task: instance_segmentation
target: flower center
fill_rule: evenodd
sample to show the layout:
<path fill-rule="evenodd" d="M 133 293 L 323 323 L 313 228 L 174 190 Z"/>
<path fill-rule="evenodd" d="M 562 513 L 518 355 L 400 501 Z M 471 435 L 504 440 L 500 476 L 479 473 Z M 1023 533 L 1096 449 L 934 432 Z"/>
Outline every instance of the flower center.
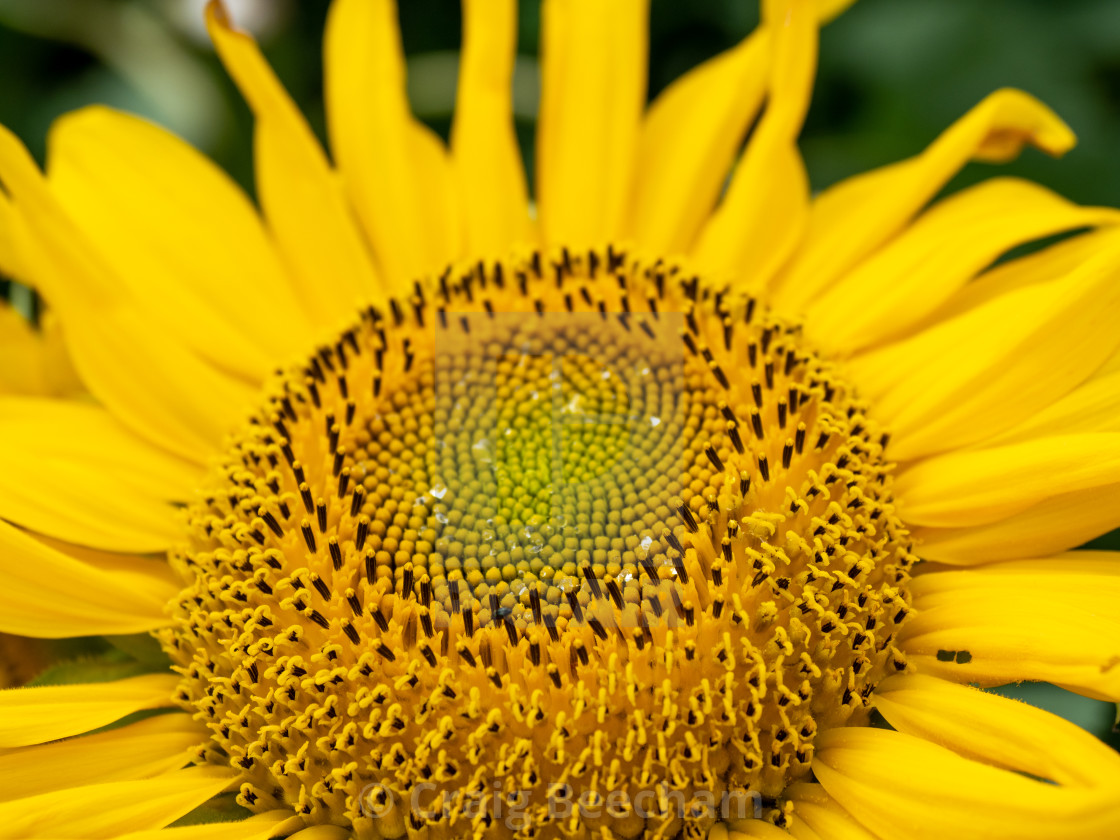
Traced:
<path fill-rule="evenodd" d="M 211 726 L 205 756 L 243 771 L 240 802 L 253 809 L 291 807 L 309 822 L 353 826 L 360 836 L 395 838 L 429 825 L 459 836 L 489 837 L 520 828 L 537 837 L 605 827 L 620 837 L 699 836 L 717 819 L 740 816 L 752 793 L 769 800 L 807 773 L 820 730 L 866 720 L 868 697 L 880 679 L 906 664 L 893 639 L 908 610 L 909 536 L 893 511 L 885 443 L 846 384 L 800 337 L 749 298 L 712 290 L 674 265 L 645 265 L 611 249 L 579 255 L 564 251 L 447 273 L 411 298 L 364 311 L 358 324 L 272 384 L 265 408 L 234 441 L 204 500 L 190 508 L 188 538 L 171 559 L 188 586 L 162 641 L 182 675 L 180 702 Z"/>

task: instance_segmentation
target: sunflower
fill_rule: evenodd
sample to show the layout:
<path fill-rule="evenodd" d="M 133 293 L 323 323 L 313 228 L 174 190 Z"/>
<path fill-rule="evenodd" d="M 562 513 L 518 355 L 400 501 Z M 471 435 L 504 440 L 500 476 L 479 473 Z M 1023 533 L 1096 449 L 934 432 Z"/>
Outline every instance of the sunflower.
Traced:
<path fill-rule="evenodd" d="M 0 692 L 0 836 L 74 838 L 448 837 L 769 838 L 1116 837 L 1120 832 L 1120 757 L 1086 732 L 1050 714 L 974 687 L 1045 680 L 1097 699 L 1120 699 L 1120 565 L 1113 553 L 1068 550 L 1120 524 L 1120 212 L 1076 206 L 1029 182 L 998 177 L 938 199 L 945 182 L 969 160 L 1009 161 L 1028 143 L 1057 156 L 1074 143 L 1070 130 L 1039 102 L 1014 89 L 992 93 L 917 156 L 843 182 L 812 198 L 796 144 L 814 77 L 818 26 L 847 3 L 773 0 L 750 38 L 689 72 L 645 107 L 647 2 L 545 0 L 535 200 L 530 203 L 512 126 L 510 85 L 517 27 L 513 0 L 466 0 L 457 108 L 449 148 L 409 114 L 395 5 L 389 0 L 333 0 L 325 40 L 329 158 L 251 40 L 212 2 L 206 19 L 219 55 L 254 112 L 258 209 L 211 163 L 154 124 L 100 107 L 80 110 L 54 125 L 44 174 L 9 132 L 0 133 L 0 267 L 41 294 L 64 339 L 81 387 L 38 386 L 0 397 L 0 555 L 6 595 L 0 631 L 41 639 L 106 636 L 134 656 L 93 677 Z M 1057 244 L 1001 256 L 1062 233 Z"/>

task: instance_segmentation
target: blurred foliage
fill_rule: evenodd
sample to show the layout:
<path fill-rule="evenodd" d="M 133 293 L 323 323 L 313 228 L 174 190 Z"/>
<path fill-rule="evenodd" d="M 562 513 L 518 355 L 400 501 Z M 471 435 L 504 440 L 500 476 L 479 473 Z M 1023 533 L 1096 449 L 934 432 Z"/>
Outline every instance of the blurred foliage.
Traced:
<path fill-rule="evenodd" d="M 1114 0 L 863 0 L 821 33 L 820 75 L 801 142 L 815 190 L 851 175 L 916 153 L 987 93 L 1002 86 L 1021 87 L 1051 105 L 1077 132 L 1081 144 L 1060 163 L 1030 149 L 999 173 L 1026 176 L 1083 204 L 1120 204 L 1120 163 L 1112 152 L 1120 146 L 1120 4 Z M 200 25 L 202 0 L 0 0 L 0 121 L 21 136 L 42 162 L 51 121 L 66 111 L 95 101 L 139 113 L 170 127 L 207 152 L 250 190 L 252 181 L 250 115 L 207 44 Z M 749 0 L 651 0 L 650 93 L 653 97 L 684 71 L 744 38 L 757 22 L 757 5 Z M 324 132 L 321 36 L 327 0 L 229 0 L 235 18 L 257 33 L 270 60 L 321 136 Z M 418 114 L 445 137 L 450 127 L 461 20 L 457 0 L 400 0 L 404 42 L 409 61 L 410 93 Z M 519 135 L 531 171 L 539 16 L 536 0 L 522 0 L 515 98 Z M 1115 708 L 1047 686 L 1023 685 L 1002 692 L 1052 709 L 1116 743 L 1109 733 Z M 960 173 L 949 189 L 987 177 L 994 168 L 977 164 Z M 1120 531 L 1092 544 L 1120 550 Z"/>

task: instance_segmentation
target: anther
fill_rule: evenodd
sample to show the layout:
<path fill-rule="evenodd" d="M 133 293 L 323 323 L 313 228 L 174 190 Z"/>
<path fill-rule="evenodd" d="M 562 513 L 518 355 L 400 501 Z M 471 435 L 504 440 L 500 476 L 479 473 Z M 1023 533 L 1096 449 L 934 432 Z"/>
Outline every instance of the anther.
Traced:
<path fill-rule="evenodd" d="M 301 521 L 301 531 L 308 549 L 312 553 L 316 553 L 316 543 L 310 522 L 306 519 Z"/>
<path fill-rule="evenodd" d="M 280 525 L 272 513 L 262 506 L 258 510 L 258 514 L 263 520 L 276 537 L 283 537 L 284 533 Z"/>
<path fill-rule="evenodd" d="M 738 428 L 734 421 L 727 421 L 727 433 L 738 454 L 742 455 L 745 451 L 744 445 L 739 433 Z"/>
<path fill-rule="evenodd" d="M 718 472 L 724 472 L 724 465 L 717 452 L 713 444 L 709 442 L 705 450 L 706 455 L 713 466 Z"/>
<path fill-rule="evenodd" d="M 371 521 L 369 517 L 363 514 L 358 519 L 358 523 L 355 538 L 355 544 L 356 550 L 361 551 L 363 550 L 368 534 Z"/>
<path fill-rule="evenodd" d="M 379 606 L 372 606 L 369 611 L 371 616 L 382 632 L 388 632 L 389 628 L 388 620 L 382 612 Z"/>
<path fill-rule="evenodd" d="M 682 503 L 676 509 L 687 529 L 692 533 L 697 533 L 699 530 L 699 526 L 691 510 L 688 505 Z M 674 547 L 683 552 L 678 541 Z M 675 534 L 671 538 L 676 539 Z"/>
<path fill-rule="evenodd" d="M 623 595 L 620 587 L 617 581 L 613 578 L 606 579 L 606 587 L 609 594 L 617 609 L 621 611 L 624 606 Z"/>
<path fill-rule="evenodd" d="M 590 563 L 586 563 L 581 567 L 581 572 L 585 578 L 592 593 L 595 600 L 602 598 L 602 594 L 598 578 L 596 576 Z"/>
<path fill-rule="evenodd" d="M 573 618 L 577 623 L 583 623 L 583 615 L 576 591 L 569 590 L 565 594 L 572 612 Z"/>

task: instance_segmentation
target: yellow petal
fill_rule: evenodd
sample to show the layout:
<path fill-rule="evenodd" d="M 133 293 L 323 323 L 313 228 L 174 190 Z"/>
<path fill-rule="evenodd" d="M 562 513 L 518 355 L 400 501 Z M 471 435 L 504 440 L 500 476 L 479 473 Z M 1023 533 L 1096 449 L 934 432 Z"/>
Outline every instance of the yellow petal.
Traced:
<path fill-rule="evenodd" d="M 254 391 L 212 368 L 169 335 L 165 324 L 120 295 L 120 284 L 51 195 L 29 155 L 12 133 L 0 128 L 0 178 L 14 200 L 17 213 L 15 232 L 23 260 L 36 286 L 50 302 L 62 326 L 71 356 L 85 385 L 116 417 L 147 439 L 192 460 L 205 461 L 226 433 L 244 419 Z"/>
<path fill-rule="evenodd" d="M 704 228 L 693 254 L 698 266 L 712 276 L 741 278 L 747 289 L 761 289 L 786 260 L 803 233 L 809 214 L 808 177 L 795 142 L 810 100 L 817 56 L 817 20 L 814 8 L 808 0 L 783 0 L 768 5 L 768 26 L 774 40 L 768 106 L 733 176 L 722 202 Z"/>
<path fill-rule="evenodd" d="M 219 56 L 255 114 L 255 179 L 263 212 L 277 244 L 297 283 L 300 299 L 318 323 L 331 328 L 353 316 L 360 304 L 366 303 L 381 291 L 368 247 L 347 202 L 340 182 L 308 124 L 271 69 L 250 34 L 234 29 L 221 3 L 215 0 L 207 5 L 206 22 Z"/>
<path fill-rule="evenodd" d="M 194 767 L 146 780 L 109 782 L 53 792 L 0 804 L 0 838 L 51 837 L 80 837 L 84 840 L 107 840 L 122 833 L 162 828 L 229 787 L 238 778 L 231 769 L 211 766 Z"/>
<path fill-rule="evenodd" d="M 1111 589 L 1120 584 L 1120 553 L 1106 550 L 1076 550 L 1043 557 L 1028 557 L 1012 560 L 988 563 L 969 570 L 937 570 L 933 572 L 917 574 L 909 584 L 910 591 L 925 596 L 954 591 L 962 586 L 969 587 L 989 586 L 998 587 L 1004 584 L 1029 582 L 1027 578 L 1059 573 L 1063 575 L 1063 581 L 1071 582 L 1073 577 L 1084 576 L 1081 582 L 1085 585 L 1104 585 Z M 1039 586 L 1043 585 L 1041 580 L 1034 580 Z"/>
<path fill-rule="evenodd" d="M 467 251 L 474 257 L 504 258 L 514 244 L 528 242 L 531 236 L 526 182 L 513 122 L 512 107 L 512 80 L 517 38 L 517 5 L 515 0 L 463 0 L 463 44 L 451 141 L 452 158 L 463 205 L 469 210 L 463 214 Z"/>
<path fill-rule="evenodd" d="M 816 5 L 818 11 L 818 15 L 822 24 L 827 23 L 847 10 L 850 6 L 854 4 L 855 0 L 817 0 Z"/>
<path fill-rule="evenodd" d="M 1067 575 L 1057 561 L 1049 576 L 1026 570 L 1017 574 L 1005 573 L 997 581 L 984 569 L 933 573 L 928 592 L 919 584 L 914 604 L 917 614 L 903 626 L 899 643 L 920 672 L 957 681 L 993 685 L 1022 680 L 1049 681 L 1095 698 L 1115 700 L 1120 697 L 1120 583 L 1115 571 L 1094 572 L 1076 567 Z"/>
<path fill-rule="evenodd" d="M 447 216 L 442 196 L 432 196 L 422 187 L 431 149 L 418 149 L 418 128 L 410 114 L 405 87 L 405 68 L 394 0 L 335 0 L 330 9 L 325 39 L 325 95 L 331 147 L 347 191 L 373 249 L 383 282 L 392 293 L 407 292 L 415 279 L 458 258 L 457 219 Z"/>
<path fill-rule="evenodd" d="M 848 179 L 824 191 L 813 203 L 806 238 L 801 244 L 796 262 L 782 276 L 775 294 L 775 306 L 796 315 L 820 292 L 906 226 L 912 218 L 968 160 L 1004 161 L 1012 159 L 1027 142 L 1057 156 L 1070 149 L 1076 140 L 1070 131 L 1047 107 L 1018 90 L 1004 89 L 989 95 L 917 157 Z"/>
<path fill-rule="evenodd" d="M 0 300 L 0 394 L 49 394 L 50 387 L 43 364 L 43 343 L 41 337 L 20 313 Z"/>
<path fill-rule="evenodd" d="M 14 218 L 14 212 L 11 202 L 5 194 L 0 190 L 0 273 L 8 277 L 21 279 L 25 277 L 26 271 L 20 262 L 18 253 L 19 247 L 13 236 Z"/>
<path fill-rule="evenodd" d="M 1115 241 L 1116 233 L 1110 226 L 1069 238 L 1030 254 L 1007 261 L 988 270 L 959 290 L 940 307 L 913 326 L 914 332 L 950 319 L 1014 290 L 1062 278 L 1073 272 L 1086 261 L 1108 248 Z"/>
<path fill-rule="evenodd" d="M 1066 201 L 1050 191 L 1018 179 L 998 178 L 978 184 L 934 205 L 910 227 L 831 286 L 807 307 L 805 332 L 818 344 L 845 355 L 904 335 L 997 258 L 1017 245 L 1075 228 L 1120 222 L 1120 213 L 1106 208 L 1083 208 Z"/>
<path fill-rule="evenodd" d="M 60 322 L 55 313 L 49 309 L 41 312 L 39 323 L 39 335 L 41 343 L 41 361 L 48 390 L 45 395 L 63 397 L 85 396 L 88 390 L 81 381 L 66 348 Z"/>
<path fill-rule="evenodd" d="M 4 302 L 0 300 L 0 393 L 61 396 L 66 396 L 80 391 L 80 383 L 62 346 L 56 318 L 49 312 L 41 312 L 39 329 L 33 328 L 21 314 Z M 17 217 L 11 202 L 0 190 L 0 274 L 30 283 L 26 267 L 18 255 L 19 245 L 16 239 Z"/>
<path fill-rule="evenodd" d="M 0 397 L 0 516 L 36 531 L 79 544 L 114 551 L 144 553 L 163 551 L 177 537 L 179 516 L 170 503 L 189 500 L 202 475 L 198 467 L 137 438 L 101 407 L 46 398 Z"/>
<path fill-rule="evenodd" d="M 168 673 L 141 676 L 105 683 L 7 689 L 0 692 L 0 747 L 7 748 L 39 744 L 84 733 L 112 723 L 136 711 L 170 706 L 179 681 L 176 675 Z"/>
<path fill-rule="evenodd" d="M 875 840 L 874 836 L 836 803 L 818 783 L 798 782 L 788 787 L 782 796 L 793 803 L 793 816 L 795 829 L 800 821 L 818 835 L 829 840 Z"/>
<path fill-rule="evenodd" d="M 48 180 L 55 196 L 132 296 L 171 326 L 180 340 L 217 366 L 257 381 L 294 352 L 302 352 L 311 341 L 308 322 L 297 301 L 291 283 L 251 203 L 227 175 L 188 144 L 155 125 L 133 116 L 95 105 L 70 114 L 55 122 L 48 143 Z"/>
<path fill-rule="evenodd" d="M 988 525 L 968 528 L 917 528 L 913 532 L 923 558 L 954 565 L 970 565 L 991 561 L 1058 553 L 1080 545 L 1120 525 L 1120 482 L 1055 496 L 1028 508 L 1021 513 Z"/>
<path fill-rule="evenodd" d="M 641 118 L 645 102 L 648 43 L 648 0 L 545 0 L 542 7 L 542 89 L 537 135 L 537 194 L 542 236 L 546 244 L 582 248 L 618 238 L 623 232 L 624 216 L 631 191 Z"/>
<path fill-rule="evenodd" d="M 126 634 L 150 631 L 169 623 L 163 610 L 180 588 L 165 564 L 138 558 L 130 565 L 120 561 L 113 565 L 91 564 L 51 546 L 0 520 L 0 567 L 3 571 L 6 600 L 0 616 L 0 631 L 39 638 L 61 638 L 107 634 Z"/>
<path fill-rule="evenodd" d="M 671 255 L 684 252 L 692 246 L 703 224 L 715 206 L 743 137 L 760 109 L 766 89 L 771 37 L 765 29 L 759 29 L 737 46 L 709 60 L 679 78 L 655 99 L 642 123 L 636 152 L 640 177 L 635 178 L 627 229 L 638 245 L 652 253 Z"/>
<path fill-rule="evenodd" d="M 1051 840 L 1056 837 L 1101 838 L 1116 836 L 1120 829 L 1120 812 L 1113 792 L 1096 789 L 1062 788 L 963 758 L 943 747 L 903 733 L 867 727 L 848 727 L 820 733 L 813 771 L 831 798 L 879 837 L 904 837 L 908 840 L 937 840 L 957 836 L 983 837 L 987 840 Z"/>
<path fill-rule="evenodd" d="M 760 819 L 748 819 L 734 822 L 728 834 L 728 840 L 779 840 L 787 840 L 791 835 L 787 832 L 771 824 Z"/>
<path fill-rule="evenodd" d="M 463 255 L 463 237 L 459 188 L 450 154 L 439 135 L 421 123 L 415 121 L 410 129 L 410 141 L 413 159 L 416 164 L 416 189 L 427 199 L 426 216 L 428 224 L 436 231 L 446 253 L 452 256 L 445 260 L 432 264 L 428 271 L 443 270 L 453 259 Z M 410 283 L 410 290 L 415 287 Z"/>
<path fill-rule="evenodd" d="M 190 755 L 207 741 L 208 733 L 203 725 L 193 722 L 187 714 L 167 714 L 154 717 L 123 727 L 92 735 L 0 752 L 0 803 L 13 800 L 93 783 L 141 780 L 183 768 L 189 763 Z"/>
<path fill-rule="evenodd" d="M 1076 389 L 1016 426 L 988 441 L 986 445 L 1003 444 L 1051 435 L 1090 432 L 1120 432 L 1120 371 L 1101 376 L 1095 376 Z"/>
<path fill-rule="evenodd" d="M 1114 237 L 1111 245 L 1063 279 L 1018 289 L 908 339 L 858 356 L 847 367 L 863 393 L 874 399 L 876 416 L 892 431 L 891 458 L 907 460 L 981 441 L 1018 423 L 1068 393 L 1112 356 L 1120 340 L 1114 321 L 1120 314 L 1120 237 Z"/>
<path fill-rule="evenodd" d="M 352 836 L 350 831 L 342 827 L 330 825 L 320 825 L 316 826 L 311 826 L 298 831 L 286 840 L 346 840 Z"/>
<path fill-rule="evenodd" d="M 1085 730 L 1053 714 L 1024 703 L 926 675 L 895 675 L 877 686 L 872 699 L 874 705 L 895 729 L 942 745 L 965 757 L 1050 780 L 1064 786 L 1111 787 L 1120 795 L 1120 755 Z"/>
<path fill-rule="evenodd" d="M 789 827 L 789 835 L 798 840 L 834 840 L 830 837 L 823 837 L 819 834 L 803 819 L 799 819 L 793 818 Z"/>
<path fill-rule="evenodd" d="M 1109 375 L 1120 372 L 1120 352 L 1114 354 L 1099 367 L 1093 375 L 1093 379 Z"/>
<path fill-rule="evenodd" d="M 920 526 L 953 527 L 983 525 L 1022 512 L 1043 499 L 1120 482 L 1120 433 L 1097 433 L 1046 437 L 987 449 L 959 451 L 938 456 L 916 463 L 899 474 L 895 487 L 899 513 L 906 523 Z"/>
<path fill-rule="evenodd" d="M 267 840 L 274 837 L 291 838 L 292 832 L 302 825 L 302 820 L 287 809 L 279 809 L 252 816 L 244 820 L 234 822 L 210 823 L 136 832 L 117 836 L 113 840 Z"/>

